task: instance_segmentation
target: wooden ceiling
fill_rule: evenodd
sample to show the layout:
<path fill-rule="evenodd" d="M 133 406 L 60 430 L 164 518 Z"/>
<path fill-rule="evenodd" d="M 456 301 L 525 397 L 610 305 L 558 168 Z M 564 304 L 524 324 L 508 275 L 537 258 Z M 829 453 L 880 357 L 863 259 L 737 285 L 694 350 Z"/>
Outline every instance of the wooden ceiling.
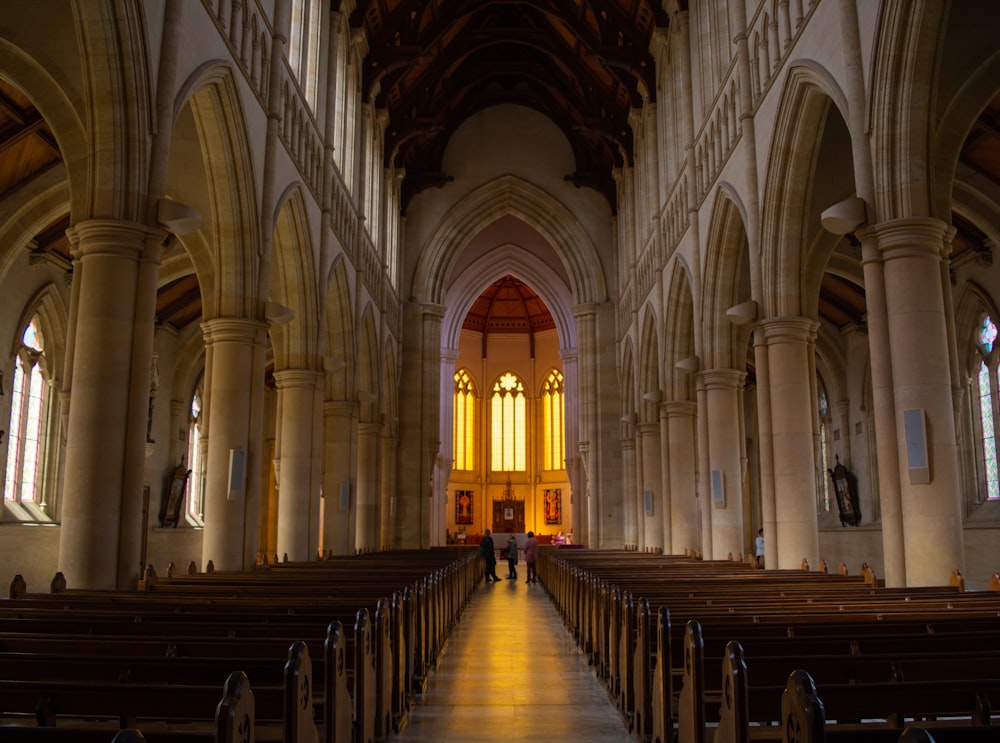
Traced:
<path fill-rule="evenodd" d="M 667 28 L 668 19 L 659 2 L 648 0 L 360 0 L 351 18 L 352 25 L 363 28 L 370 45 L 363 74 L 363 97 L 388 112 L 389 123 L 385 136 L 386 163 L 407 169 L 403 189 L 403 212 L 416 193 L 449 180 L 441 165 L 445 146 L 456 128 L 477 111 L 504 101 L 534 108 L 558 124 L 570 142 L 575 156 L 575 170 L 564 177 L 576 185 L 595 188 L 615 207 L 615 188 L 611 169 L 632 161 L 633 147 L 628 115 L 646 99 L 655 100 L 655 65 L 648 48 L 655 28 Z"/>
<path fill-rule="evenodd" d="M 404 203 L 421 190 L 448 180 L 440 162 L 449 137 L 467 117 L 498 102 L 515 102 L 534 108 L 558 123 L 572 144 L 577 167 L 565 177 L 577 185 L 598 189 L 614 208 L 613 169 L 632 158 L 632 139 L 627 120 L 630 109 L 655 93 L 653 65 L 648 50 L 651 33 L 668 22 L 657 1 L 641 0 L 360 0 L 351 22 L 368 32 L 371 50 L 364 73 L 365 94 L 387 110 L 391 119 L 385 135 L 387 160 L 405 168 Z M 27 95 L 0 78 L 0 199 L 7 199 L 63 161 L 52 132 Z M 977 119 L 961 150 L 959 174 L 1000 188 L 1000 94 Z M 863 326 L 866 309 L 863 288 L 855 282 L 827 272 L 821 282 L 819 315 L 836 327 Z M 160 287 L 156 309 L 158 322 L 182 330 L 201 317 L 201 290 L 193 273 Z M 48 260 L 70 272 L 69 211 L 48 223 L 26 246 L 32 261 Z M 953 260 L 991 251 L 984 233 L 956 213 Z M 488 290 L 472 309 L 469 326 L 504 317 L 502 293 L 512 286 L 503 279 Z M 522 284 L 518 289 L 525 312 L 518 322 L 535 328 L 543 314 L 531 304 L 538 297 Z M 480 309 L 492 305 L 492 316 Z"/>

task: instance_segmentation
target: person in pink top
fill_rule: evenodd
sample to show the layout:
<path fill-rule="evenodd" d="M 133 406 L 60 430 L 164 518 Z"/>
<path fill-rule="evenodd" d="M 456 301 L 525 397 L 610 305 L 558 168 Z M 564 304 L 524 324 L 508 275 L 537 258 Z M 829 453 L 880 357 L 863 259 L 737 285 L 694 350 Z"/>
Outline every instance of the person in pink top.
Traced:
<path fill-rule="evenodd" d="M 538 542 L 535 537 L 533 531 L 529 531 L 523 549 L 524 558 L 527 565 L 527 578 L 526 583 L 533 583 L 537 582 L 536 564 L 538 552 Z"/>

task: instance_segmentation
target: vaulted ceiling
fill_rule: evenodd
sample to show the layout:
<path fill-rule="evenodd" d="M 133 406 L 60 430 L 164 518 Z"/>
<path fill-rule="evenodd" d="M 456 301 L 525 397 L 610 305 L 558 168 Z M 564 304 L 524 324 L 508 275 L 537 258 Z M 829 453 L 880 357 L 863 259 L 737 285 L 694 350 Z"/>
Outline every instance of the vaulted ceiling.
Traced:
<path fill-rule="evenodd" d="M 648 50 L 652 32 L 668 22 L 654 0 L 360 0 L 351 22 L 368 34 L 370 49 L 364 73 L 365 94 L 388 112 L 386 159 L 406 169 L 404 200 L 449 178 L 442 170 L 442 152 L 453 131 L 472 114 L 499 102 L 517 102 L 544 113 L 566 133 L 576 158 L 575 169 L 564 176 L 578 186 L 598 189 L 614 207 L 613 168 L 631 160 L 633 146 L 627 115 L 645 96 L 654 99 L 653 65 Z M 6 199 L 63 162 L 55 137 L 26 93 L 0 78 L 0 200 Z M 998 95 L 981 114 L 963 145 L 956 177 L 1000 188 L 1000 99 Z M 865 290 L 855 282 L 828 271 L 821 282 L 819 316 L 838 328 L 864 324 Z M 158 322 L 181 330 L 201 318 L 201 295 L 194 273 L 160 287 L 156 309 Z M 70 272 L 69 212 L 57 216 L 25 246 L 31 261 L 49 260 Z M 956 213 L 952 260 L 964 260 L 990 251 L 985 234 Z M 533 324 L 537 318 L 528 313 L 523 320 Z"/>

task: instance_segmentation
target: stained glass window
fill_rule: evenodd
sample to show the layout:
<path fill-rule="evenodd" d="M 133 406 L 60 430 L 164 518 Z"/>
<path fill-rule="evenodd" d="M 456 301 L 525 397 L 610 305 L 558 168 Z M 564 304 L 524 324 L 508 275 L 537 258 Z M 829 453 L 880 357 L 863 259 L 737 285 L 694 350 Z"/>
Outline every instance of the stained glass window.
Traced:
<path fill-rule="evenodd" d="M 997 360 L 991 351 L 998 335 L 998 330 L 991 317 L 987 314 L 983 319 L 977 331 L 976 338 L 982 357 L 979 363 L 976 381 L 978 396 L 978 408 L 979 430 L 981 437 L 982 472 L 986 498 L 990 500 L 1000 500 L 1000 476 L 998 472 L 996 434 L 997 423 L 996 376 L 996 368 Z"/>
<path fill-rule="evenodd" d="M 979 413 L 981 428 L 983 463 L 984 467 L 986 491 L 987 498 L 991 500 L 1000 499 L 1000 480 L 998 480 L 997 453 L 995 435 L 995 424 L 993 410 L 993 399 L 989 367 L 985 361 L 980 361 L 978 377 L 979 397 Z"/>
<path fill-rule="evenodd" d="M 828 399 L 823 382 L 818 379 L 818 385 L 819 391 L 817 405 L 819 416 L 819 450 L 817 454 L 817 478 L 819 506 L 819 511 L 824 513 L 831 511 L 832 486 L 829 471 L 833 466 L 833 458 L 831 454 L 832 438 L 830 434 L 831 424 Z"/>
<path fill-rule="evenodd" d="M 560 470 L 564 468 L 565 453 L 563 412 L 564 406 L 564 399 L 563 376 L 558 370 L 551 370 L 544 383 L 542 392 L 544 449 L 543 454 L 543 469 L 548 470 Z"/>
<path fill-rule="evenodd" d="M 473 470 L 475 462 L 475 410 L 476 394 L 474 382 L 467 370 L 462 369 L 454 374 L 453 437 L 453 469 L 466 471 Z"/>
<path fill-rule="evenodd" d="M 203 468 L 201 444 L 202 418 L 203 406 L 201 385 L 192 394 L 188 435 L 188 465 L 190 472 L 187 483 L 187 513 L 196 519 L 202 519 L 204 507 L 203 500 Z"/>
<path fill-rule="evenodd" d="M 37 500 L 39 485 L 39 477 L 43 446 L 43 425 L 47 412 L 47 391 L 48 381 L 45 365 L 44 342 L 34 317 L 22 334 L 21 342 L 15 362 L 12 384 L 11 410 L 8 431 L 7 454 L 4 483 L 4 499 L 9 501 L 32 502 Z"/>
<path fill-rule="evenodd" d="M 988 315 L 984 319 L 979 334 L 979 340 L 980 344 L 987 354 L 992 351 L 993 344 L 997 337 L 998 331 L 996 326 Z"/>
<path fill-rule="evenodd" d="M 526 469 L 526 401 L 523 384 L 517 376 L 508 372 L 501 376 L 493 386 L 491 402 L 491 469 L 495 471 L 522 471 Z"/>

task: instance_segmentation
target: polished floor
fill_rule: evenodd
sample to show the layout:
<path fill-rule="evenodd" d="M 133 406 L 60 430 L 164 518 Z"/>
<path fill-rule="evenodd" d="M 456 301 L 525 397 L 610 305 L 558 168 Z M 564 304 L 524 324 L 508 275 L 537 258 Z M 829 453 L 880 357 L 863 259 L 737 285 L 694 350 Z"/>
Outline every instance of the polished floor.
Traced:
<path fill-rule="evenodd" d="M 623 743 L 633 741 L 604 688 L 581 655 L 541 584 L 525 584 L 523 564 L 518 579 L 480 585 L 450 636 L 437 668 L 431 673 L 427 692 L 419 697 L 404 729 L 392 738 L 392 743 L 462 742 L 490 740 L 511 743 L 518 741 L 572 741 L 576 743 Z M 507 575 L 502 563 L 497 568 L 501 576 Z"/>

